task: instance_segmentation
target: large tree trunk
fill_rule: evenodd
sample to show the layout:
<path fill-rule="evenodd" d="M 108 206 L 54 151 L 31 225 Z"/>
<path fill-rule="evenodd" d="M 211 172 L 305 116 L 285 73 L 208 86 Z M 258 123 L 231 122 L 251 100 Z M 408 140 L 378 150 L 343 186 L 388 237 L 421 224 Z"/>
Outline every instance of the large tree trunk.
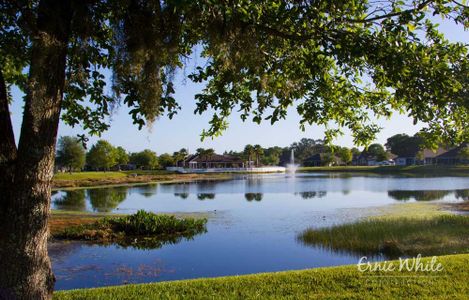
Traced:
<path fill-rule="evenodd" d="M 20 140 L 16 151 L 12 132 L 7 134 L 10 138 L 7 146 L 3 145 L 0 149 L 3 161 L 0 161 L 1 175 L 5 179 L 0 181 L 1 189 L 0 212 L 0 298 L 27 299 L 51 299 L 55 279 L 51 270 L 51 266 L 47 251 L 48 230 L 47 225 L 50 207 L 50 190 L 53 173 L 56 140 L 64 83 L 67 46 L 70 30 L 71 10 L 70 1 L 62 0 L 41 0 L 38 8 L 37 31 L 32 42 L 31 62 L 29 72 L 29 85 L 26 93 L 25 104 Z M 2 123 L 5 110 L 6 99 L 0 99 L 2 103 Z M 9 114 L 4 123 L 10 123 Z M 8 113 L 8 104 L 6 104 L 6 113 Z M 1 127 L 2 134 L 5 127 Z"/>

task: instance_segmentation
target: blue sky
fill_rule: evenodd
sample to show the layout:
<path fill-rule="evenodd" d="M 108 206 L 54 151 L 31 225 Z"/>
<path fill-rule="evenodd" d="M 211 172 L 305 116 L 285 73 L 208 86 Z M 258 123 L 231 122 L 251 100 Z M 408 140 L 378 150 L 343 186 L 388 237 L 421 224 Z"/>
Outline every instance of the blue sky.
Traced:
<path fill-rule="evenodd" d="M 183 109 L 171 120 L 163 117 L 156 121 L 151 128 L 144 128 L 139 131 L 137 127 L 133 125 L 127 108 L 121 107 L 113 114 L 111 128 L 101 136 L 116 146 L 121 146 L 130 151 L 139 151 L 145 149 L 150 149 L 160 154 L 166 152 L 172 152 L 184 147 L 193 152 L 199 147 L 208 148 L 214 148 L 218 153 L 227 150 L 240 150 L 247 144 L 259 144 L 265 147 L 272 146 L 286 146 L 303 138 L 323 138 L 324 128 L 317 126 L 308 126 L 305 131 L 299 129 L 299 117 L 294 107 L 291 108 L 286 120 L 281 120 L 272 126 L 267 122 L 258 125 L 249 121 L 242 122 L 237 114 L 232 115 L 229 121 L 230 127 L 221 137 L 200 141 L 200 134 L 204 128 L 208 128 L 208 122 L 212 114 L 194 115 L 195 104 L 194 95 L 202 89 L 202 85 L 182 81 L 182 76 L 177 76 L 176 83 L 176 98 Z M 404 133 L 413 134 L 422 128 L 424 124 L 413 125 L 412 120 L 404 115 L 396 114 L 390 120 L 378 119 L 378 123 L 383 129 L 378 136 L 377 142 L 384 143 L 387 137 L 397 133 Z M 13 102 L 10 108 L 12 115 L 12 120 L 16 138 L 18 141 L 23 109 L 23 100 L 21 92 L 14 87 L 12 91 Z M 469 38 L 468 33 L 452 23 L 443 23 L 440 28 L 450 40 L 468 42 Z M 59 126 L 59 136 L 68 135 L 75 135 L 83 133 L 80 127 L 72 128 L 61 122 Z M 349 147 L 353 146 L 352 137 L 345 130 L 345 135 L 337 139 L 336 144 Z M 90 136 L 90 145 L 99 138 Z M 190 72 L 190 66 L 186 71 Z"/>

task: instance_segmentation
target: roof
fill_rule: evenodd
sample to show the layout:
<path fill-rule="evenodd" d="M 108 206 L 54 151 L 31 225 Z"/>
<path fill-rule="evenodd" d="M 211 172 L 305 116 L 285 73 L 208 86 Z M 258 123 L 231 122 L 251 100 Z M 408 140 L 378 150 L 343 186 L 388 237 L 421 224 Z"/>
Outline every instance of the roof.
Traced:
<path fill-rule="evenodd" d="M 449 151 L 447 150 L 449 149 L 445 149 L 440 147 L 435 151 L 434 151 L 431 149 L 424 149 L 423 152 L 423 157 L 426 158 L 433 158 L 443 154 Z"/>
<path fill-rule="evenodd" d="M 226 162 L 235 163 L 242 162 L 242 160 L 236 157 L 229 155 L 211 154 L 213 155 L 207 156 L 203 156 L 196 154 L 189 156 L 186 160 L 187 164 L 188 163 L 194 162 L 192 163 L 201 162 Z"/>
<path fill-rule="evenodd" d="M 469 146 L 469 144 L 465 143 L 455 148 L 453 148 L 444 153 L 435 157 L 438 159 L 451 159 L 458 158 L 459 154 L 460 154 L 461 150 Z"/>

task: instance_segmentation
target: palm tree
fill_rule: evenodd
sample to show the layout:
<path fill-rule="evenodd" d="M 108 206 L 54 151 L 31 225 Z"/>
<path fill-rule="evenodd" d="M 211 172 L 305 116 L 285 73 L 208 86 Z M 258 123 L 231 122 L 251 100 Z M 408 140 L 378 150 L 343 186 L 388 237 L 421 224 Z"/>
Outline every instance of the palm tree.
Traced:
<path fill-rule="evenodd" d="M 243 152 L 244 152 L 244 155 L 248 157 L 248 163 L 249 165 L 252 160 L 252 157 L 255 155 L 254 148 L 252 145 L 248 144 L 249 145 L 246 145 Z"/>
<path fill-rule="evenodd" d="M 260 145 L 256 144 L 253 148 L 253 151 L 256 157 L 256 166 L 259 167 L 259 158 L 264 155 L 264 150 Z"/>

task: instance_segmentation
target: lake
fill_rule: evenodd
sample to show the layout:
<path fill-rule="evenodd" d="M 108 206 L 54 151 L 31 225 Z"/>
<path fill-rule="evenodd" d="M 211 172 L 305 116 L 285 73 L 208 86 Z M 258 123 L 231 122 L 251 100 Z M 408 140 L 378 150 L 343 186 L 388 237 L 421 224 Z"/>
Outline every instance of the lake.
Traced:
<path fill-rule="evenodd" d="M 376 208 L 392 204 L 420 201 L 438 201 L 449 202 L 469 200 L 469 177 L 413 177 L 353 174 L 324 174 L 307 173 L 291 175 L 285 174 L 236 175 L 230 180 L 223 180 L 86 189 L 53 192 L 52 209 L 117 213 L 133 213 L 140 209 L 156 212 L 175 213 L 198 213 L 208 217 L 207 232 L 191 239 L 149 250 L 97 245 L 81 242 L 49 242 L 49 252 L 57 279 L 56 290 L 124 284 L 277 271 L 349 264 L 357 264 L 359 256 L 348 253 L 337 253 L 323 248 L 307 246 L 298 241 L 297 236 L 306 229 L 350 222 L 379 213 Z M 387 257 L 376 256 L 374 260 L 381 260 Z"/>

